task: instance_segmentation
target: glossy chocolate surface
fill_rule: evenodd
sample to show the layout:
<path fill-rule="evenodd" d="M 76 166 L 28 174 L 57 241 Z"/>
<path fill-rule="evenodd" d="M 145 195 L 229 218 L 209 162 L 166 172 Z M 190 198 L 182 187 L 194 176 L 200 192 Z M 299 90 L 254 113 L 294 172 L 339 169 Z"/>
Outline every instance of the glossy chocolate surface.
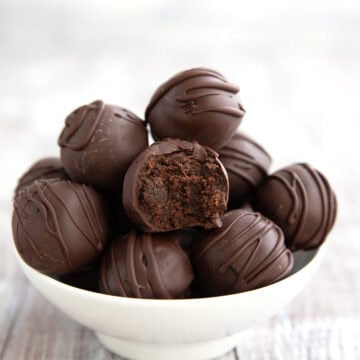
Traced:
<path fill-rule="evenodd" d="M 223 295 L 255 289 L 270 284 L 283 278 L 289 273 L 293 265 L 293 255 L 286 247 L 284 241 L 284 236 L 280 228 L 260 214 L 239 209 L 227 212 L 222 218 L 223 226 L 219 229 L 204 231 L 199 243 L 193 249 L 193 264 L 197 283 L 209 295 Z"/>
<path fill-rule="evenodd" d="M 87 105 L 81 106 L 69 115 L 65 121 L 65 126 L 59 138 L 58 143 L 61 148 L 61 157 L 65 170 L 74 181 L 87 183 L 103 191 L 121 194 L 123 179 L 128 168 L 133 160 L 147 145 L 147 133 L 144 122 L 131 112 L 121 107 L 105 104 L 99 100 Z"/>
<path fill-rule="evenodd" d="M 322 244 L 333 225 L 336 217 L 337 207 L 337 202 L 333 191 L 327 179 L 317 170 L 307 164 L 296 164 L 282 169 L 269 176 L 263 185 L 257 190 L 256 197 L 256 209 L 272 220 L 281 227 L 285 235 L 286 242 L 289 248 L 293 250 L 304 249 L 304 250 L 316 248 Z"/>
<path fill-rule="evenodd" d="M 33 164 L 21 177 L 18 182 L 17 186 L 15 190 L 15 195 L 23 188 L 29 185 L 36 180 L 52 178 L 69 179 L 69 178 L 65 171 L 60 159 L 55 157 L 48 157 L 50 158 L 45 158 L 38 161 Z"/>
<path fill-rule="evenodd" d="M 271 164 L 271 157 L 262 147 L 251 138 L 240 133 L 236 133 L 226 145 L 219 150 L 219 159 L 223 164 L 227 171 L 229 179 L 229 184 L 230 188 L 229 193 L 229 204 L 228 208 L 239 208 L 244 199 L 264 180 Z"/>
<path fill-rule="evenodd" d="M 153 234 L 132 230 L 129 234 L 118 238 L 114 240 L 110 248 L 103 255 L 102 259 L 99 283 L 101 292 L 112 295 L 127 297 L 143 298 L 164 299 L 184 298 L 189 295 L 189 288 L 193 278 L 193 271 L 190 261 L 179 245 L 175 237 L 171 234 Z"/>
<path fill-rule="evenodd" d="M 36 181 L 30 186 L 19 192 L 14 202 L 13 223 L 13 233 L 15 244 L 19 253 L 25 262 L 32 267 L 46 274 L 59 275 L 70 273 L 77 270 L 97 257 L 102 250 L 108 237 L 108 212 L 107 205 L 103 197 L 89 186 L 79 184 L 69 181 L 54 179 Z"/>
<path fill-rule="evenodd" d="M 150 125 L 151 133 L 156 140 L 161 140 L 167 138 L 177 138 L 189 141 L 196 141 L 202 145 L 208 146 L 216 150 L 225 145 L 230 139 L 238 127 L 245 113 L 238 96 L 239 88 L 235 85 L 230 83 L 217 71 L 205 68 L 194 68 L 177 74 L 171 78 L 157 89 L 151 99 L 145 114 L 146 120 Z"/>

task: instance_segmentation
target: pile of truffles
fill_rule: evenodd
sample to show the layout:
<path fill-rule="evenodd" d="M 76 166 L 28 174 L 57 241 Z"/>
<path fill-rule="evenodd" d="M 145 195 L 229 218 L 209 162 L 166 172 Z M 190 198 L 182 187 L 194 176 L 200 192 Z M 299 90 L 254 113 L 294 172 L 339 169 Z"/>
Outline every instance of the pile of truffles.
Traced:
<path fill-rule="evenodd" d="M 293 251 L 314 249 L 322 244 L 334 223 L 336 215 L 336 198 L 326 178 L 310 165 L 300 163 L 286 167 L 268 175 L 271 159 L 268 153 L 251 138 L 237 131 L 245 113 L 238 96 L 239 87 L 227 81 L 219 72 L 206 68 L 196 68 L 176 74 L 157 89 L 146 108 L 144 121 L 129 110 L 99 101 L 79 107 L 68 116 L 59 138 L 60 158 L 46 158 L 35 163 L 20 179 L 15 191 L 13 219 L 13 235 L 18 252 L 28 265 L 65 283 L 85 289 L 123 297 L 169 299 L 225 295 L 254 289 L 271 284 L 287 276 L 293 268 Z M 148 145 L 148 129 L 156 142 Z"/>

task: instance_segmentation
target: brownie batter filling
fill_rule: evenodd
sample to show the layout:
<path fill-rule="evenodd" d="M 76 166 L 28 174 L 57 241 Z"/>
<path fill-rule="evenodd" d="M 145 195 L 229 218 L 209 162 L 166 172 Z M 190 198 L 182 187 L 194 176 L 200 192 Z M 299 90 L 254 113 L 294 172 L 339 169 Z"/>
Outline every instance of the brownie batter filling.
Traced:
<path fill-rule="evenodd" d="M 191 151 L 182 150 L 168 154 L 149 156 L 139 174 L 137 191 L 138 203 L 142 211 L 147 217 L 147 221 L 164 231 L 186 227 L 201 226 L 205 228 L 221 227 L 220 217 L 226 209 L 227 195 L 227 182 L 222 169 L 214 158 L 194 155 Z"/>

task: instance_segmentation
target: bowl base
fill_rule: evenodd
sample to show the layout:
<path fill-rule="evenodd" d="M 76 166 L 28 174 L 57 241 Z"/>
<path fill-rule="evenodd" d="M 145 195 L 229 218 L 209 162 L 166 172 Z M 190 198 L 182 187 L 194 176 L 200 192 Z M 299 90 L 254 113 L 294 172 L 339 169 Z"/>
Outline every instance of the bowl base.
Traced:
<path fill-rule="evenodd" d="M 225 354 L 233 348 L 239 343 L 241 334 L 239 333 L 232 336 L 207 342 L 184 344 L 153 344 L 130 341 L 113 337 L 97 332 L 96 335 L 101 344 L 110 351 L 120 356 L 133 360 L 147 360 L 151 359 L 162 360 L 206 360 Z"/>

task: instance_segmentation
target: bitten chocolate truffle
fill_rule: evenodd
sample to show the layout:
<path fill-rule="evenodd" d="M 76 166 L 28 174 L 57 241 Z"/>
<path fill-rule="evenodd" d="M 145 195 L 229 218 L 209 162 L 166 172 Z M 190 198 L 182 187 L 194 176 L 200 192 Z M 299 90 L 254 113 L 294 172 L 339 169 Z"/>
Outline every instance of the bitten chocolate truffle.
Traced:
<path fill-rule="evenodd" d="M 222 217 L 223 225 L 221 229 L 204 231 L 198 245 L 194 247 L 193 256 L 193 263 L 196 281 L 208 295 L 223 295 L 251 290 L 268 285 L 285 277 L 293 267 L 293 255 L 286 247 L 284 241 L 284 236 L 280 228 L 260 214 L 238 209 L 228 212 Z"/>
<path fill-rule="evenodd" d="M 238 96 L 239 88 L 235 85 L 230 83 L 217 71 L 205 68 L 194 68 L 177 74 L 159 87 L 152 97 L 145 113 L 146 120 L 150 125 L 151 133 L 156 140 L 161 140 L 167 138 L 177 138 L 189 141 L 196 141 L 202 145 L 208 146 L 216 150 L 220 148 L 228 142 L 238 127 L 245 113 Z"/>
<path fill-rule="evenodd" d="M 186 227 L 200 226 L 206 228 L 221 227 L 220 217 L 226 209 L 228 194 L 228 181 L 226 171 L 218 159 L 218 155 L 211 149 L 198 144 L 180 140 L 168 139 L 153 144 L 137 157 L 130 167 L 125 177 L 123 195 L 123 205 L 130 219 L 142 230 L 148 232 L 161 232 L 179 229 Z"/>
<path fill-rule="evenodd" d="M 179 245 L 174 236 L 170 234 L 150 234 L 132 230 L 128 235 L 115 239 L 111 246 L 102 257 L 99 285 L 100 291 L 107 294 L 128 297 L 143 298 L 166 299 L 183 298 L 188 296 L 190 292 L 189 288 L 193 278 L 193 271 L 190 261 Z"/>
<path fill-rule="evenodd" d="M 264 149 L 251 138 L 240 133 L 236 133 L 226 145 L 219 150 L 219 159 L 223 164 L 227 171 L 229 179 L 230 190 L 229 191 L 229 203 L 228 208 L 239 208 L 245 197 L 255 189 L 265 178 L 271 163 L 271 157 Z"/>
<path fill-rule="evenodd" d="M 256 193 L 256 209 L 272 220 L 281 227 L 285 235 L 286 243 L 291 250 L 296 250 L 301 249 L 306 250 L 316 248 L 322 244 L 333 225 L 336 217 L 337 207 L 337 201 L 330 185 L 324 176 L 318 171 L 307 164 L 296 164 L 280 170 L 268 177 L 264 184 L 260 186 Z"/>
<path fill-rule="evenodd" d="M 38 161 L 33 164 L 22 176 L 19 180 L 17 186 L 15 190 L 15 195 L 24 187 L 29 185 L 36 180 L 51 178 L 69 179 L 59 158 L 53 157 L 48 157 L 50 158 L 45 158 Z"/>
<path fill-rule="evenodd" d="M 15 199 L 12 225 L 15 244 L 19 253 L 25 262 L 32 267 L 46 274 L 55 275 L 61 275 L 75 271 L 96 258 L 102 250 L 107 239 L 108 235 L 107 206 L 102 196 L 90 187 L 68 181 L 56 179 L 39 180 L 20 191 Z"/>
<path fill-rule="evenodd" d="M 69 115 L 65 121 L 65 126 L 59 138 L 58 143 L 61 148 L 61 159 L 65 169 L 72 180 L 89 184 L 101 190 L 114 193 L 121 193 L 124 175 L 133 160 L 147 145 L 147 133 L 144 122 L 131 112 L 121 107 L 105 104 L 99 100 L 87 105 L 81 106 Z"/>

